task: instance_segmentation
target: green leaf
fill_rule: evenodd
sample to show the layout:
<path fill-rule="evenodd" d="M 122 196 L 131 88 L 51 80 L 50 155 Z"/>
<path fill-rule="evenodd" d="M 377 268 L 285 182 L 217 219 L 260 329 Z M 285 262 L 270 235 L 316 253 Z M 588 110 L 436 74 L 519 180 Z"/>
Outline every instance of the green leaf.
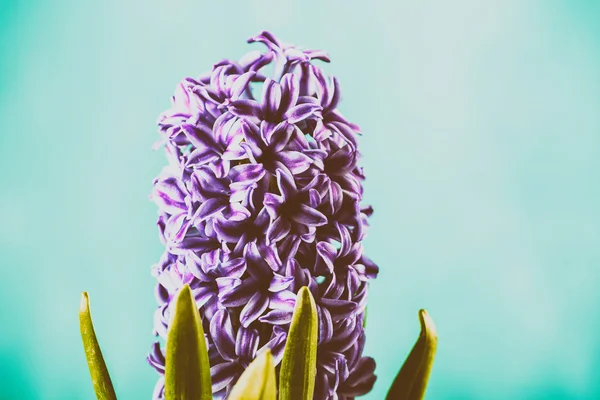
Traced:
<path fill-rule="evenodd" d="M 166 349 L 165 392 L 166 400 L 212 400 L 212 395 L 210 367 L 204 334 L 197 308 L 190 289 L 188 285 L 184 285 L 177 296 L 174 315 L 168 335 Z"/>
<path fill-rule="evenodd" d="M 280 369 L 279 400 L 309 400 L 313 398 L 316 370 L 316 359 L 318 335 L 318 320 L 315 300 L 307 287 L 302 287 L 298 293 L 290 328 Z"/>
<path fill-rule="evenodd" d="M 437 334 L 435 326 L 432 319 L 425 310 L 420 310 L 419 315 L 421 327 L 421 332 L 419 337 L 411 352 L 396 377 L 387 395 L 386 400 L 421 400 L 424 398 L 427 384 L 433 363 L 437 346 Z"/>
<path fill-rule="evenodd" d="M 81 335 L 91 377 L 95 392 L 98 400 L 116 400 L 116 396 L 112 384 L 111 379 L 104 361 L 100 347 L 96 337 L 91 316 L 88 294 L 83 292 L 81 298 L 79 314 Z"/>
<path fill-rule="evenodd" d="M 276 400 L 276 381 L 274 361 L 270 350 L 266 349 L 252 362 L 240 377 L 229 395 L 228 400 Z"/>

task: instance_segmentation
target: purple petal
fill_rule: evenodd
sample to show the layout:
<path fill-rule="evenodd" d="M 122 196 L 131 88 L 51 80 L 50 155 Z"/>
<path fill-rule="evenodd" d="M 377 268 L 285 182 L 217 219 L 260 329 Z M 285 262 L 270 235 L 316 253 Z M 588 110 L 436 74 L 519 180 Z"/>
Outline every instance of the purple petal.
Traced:
<path fill-rule="evenodd" d="M 259 318 L 259 322 L 267 323 L 273 325 L 285 325 L 291 322 L 292 317 L 293 313 L 287 310 L 276 309 L 270 311 L 264 315 Z"/>
<path fill-rule="evenodd" d="M 288 276 L 284 276 L 274 273 L 268 289 L 271 292 L 279 292 L 289 287 L 292 282 L 295 278 Z"/>
<path fill-rule="evenodd" d="M 245 260 L 242 258 L 236 258 L 228 261 L 220 265 L 219 269 L 222 274 L 229 277 L 241 278 L 246 268 Z"/>
<path fill-rule="evenodd" d="M 332 136 L 332 133 L 328 126 L 320 119 L 316 120 L 316 125 L 312 135 L 317 142 L 323 142 Z"/>
<path fill-rule="evenodd" d="M 295 48 L 296 47 L 293 47 L 289 48 L 285 48 L 284 53 L 288 61 L 297 62 L 304 62 L 308 61 L 308 59 L 305 53 L 299 49 Z"/>
<path fill-rule="evenodd" d="M 315 79 L 317 96 L 325 107 L 327 104 L 326 100 L 328 96 L 327 95 L 328 89 L 329 87 L 327 79 L 320 68 L 312 68 L 312 74 Z"/>
<path fill-rule="evenodd" d="M 349 365 L 353 368 L 358 362 L 358 361 L 362 355 L 365 346 L 366 340 L 366 336 L 363 330 L 359 335 L 358 339 L 352 346 L 349 350 L 345 352 L 346 357 Z M 362 327 L 362 320 L 361 325 Z"/>
<path fill-rule="evenodd" d="M 330 384 L 330 376 L 322 370 L 319 364 L 316 375 L 315 384 L 314 395 L 313 399 L 324 399 L 331 400 L 336 399 L 337 395 L 334 392 L 333 385 Z"/>
<path fill-rule="evenodd" d="M 242 326 L 247 328 L 250 324 L 259 318 L 267 308 L 269 304 L 269 298 L 263 292 L 258 292 L 253 295 L 247 303 L 242 310 L 240 314 L 240 322 Z"/>
<path fill-rule="evenodd" d="M 249 329 L 246 327 L 241 327 L 238 331 L 235 344 L 235 349 L 237 354 L 241 359 L 246 360 L 253 360 L 257 352 L 260 338 L 257 329 Z"/>
<path fill-rule="evenodd" d="M 269 308 L 274 309 L 284 310 L 292 312 L 294 308 L 296 300 L 296 295 L 290 291 L 284 290 L 276 293 L 273 293 L 270 297 L 269 304 Z"/>
<path fill-rule="evenodd" d="M 189 222 L 190 222 L 185 214 L 181 214 L 177 215 L 174 215 L 167 219 L 165 226 L 165 236 L 168 241 L 175 243 L 179 243 L 183 244 L 183 239 L 189 227 Z"/>
<path fill-rule="evenodd" d="M 264 168 L 261 164 L 242 164 L 232 168 L 230 172 L 230 176 L 233 182 L 249 182 L 253 183 L 259 180 L 264 176 L 266 172 Z"/>
<path fill-rule="evenodd" d="M 256 74 L 254 71 L 250 71 L 243 74 L 238 77 L 233 84 L 230 91 L 230 95 L 232 100 L 237 100 L 242 94 L 246 89 L 250 81 L 254 78 Z"/>
<path fill-rule="evenodd" d="M 240 66 L 241 66 L 245 71 L 248 66 L 252 65 L 260 60 L 263 56 L 260 51 L 255 50 L 257 51 L 252 51 L 247 53 L 243 55 L 239 61 Z"/>
<path fill-rule="evenodd" d="M 295 278 L 291 290 L 297 291 L 303 286 L 308 286 L 311 277 L 310 272 L 300 266 L 299 262 L 295 258 L 290 258 L 286 264 L 285 275 Z"/>
<path fill-rule="evenodd" d="M 289 235 L 282 240 L 282 241 L 278 243 L 278 254 L 285 255 L 283 262 L 294 258 L 297 252 L 300 245 L 300 238 L 295 235 Z"/>
<path fill-rule="evenodd" d="M 169 321 L 168 313 L 168 309 L 169 303 L 167 303 L 155 310 L 153 317 L 154 321 L 154 326 L 155 334 L 159 335 L 161 338 L 166 339 L 167 337 L 167 329 Z"/>
<path fill-rule="evenodd" d="M 244 137 L 246 143 L 250 145 L 252 149 L 257 148 L 260 153 L 260 149 L 263 144 L 263 141 L 261 136 L 259 127 L 254 123 L 250 122 L 244 119 L 241 123 L 241 131 Z"/>
<path fill-rule="evenodd" d="M 355 150 L 358 144 L 356 132 L 353 130 L 346 124 L 339 122 L 330 122 L 328 125 L 331 129 L 335 131 Z"/>
<path fill-rule="evenodd" d="M 152 347 L 152 352 L 148 355 L 147 359 L 150 365 L 156 369 L 160 374 L 165 374 L 165 366 L 166 362 L 165 357 L 160 347 L 160 342 L 155 342 Z"/>
<path fill-rule="evenodd" d="M 234 182 L 230 184 L 230 191 L 231 193 L 230 198 L 230 202 L 243 202 L 247 206 L 249 205 L 248 200 L 254 189 L 256 189 L 258 186 L 256 182 L 249 182 L 246 181 L 242 182 Z"/>
<path fill-rule="evenodd" d="M 266 247 L 261 247 L 261 254 L 264 259 L 270 267 L 272 271 L 277 272 L 282 268 L 283 264 L 279 256 L 278 249 L 274 246 L 270 246 Z"/>
<path fill-rule="evenodd" d="M 325 297 L 332 299 L 339 299 L 345 289 L 344 285 L 339 283 L 336 274 L 333 274 L 328 277 L 327 287 L 323 295 Z"/>
<path fill-rule="evenodd" d="M 205 220 L 210 217 L 219 212 L 228 206 L 228 198 L 212 198 L 203 202 L 198 209 L 194 216 L 193 221 L 194 225 Z"/>
<path fill-rule="evenodd" d="M 338 230 L 340 237 L 341 249 L 340 247 L 339 253 L 341 256 L 345 256 L 349 253 L 351 249 L 353 244 L 351 236 L 348 228 L 336 222 L 336 226 Z"/>
<path fill-rule="evenodd" d="M 233 203 L 229 203 L 227 207 L 223 211 L 222 215 L 226 220 L 235 221 L 239 223 L 246 220 L 251 216 L 251 212 L 245 207 L 239 203 L 235 202 Z"/>
<path fill-rule="evenodd" d="M 271 219 L 276 219 L 280 208 L 284 203 L 284 197 L 276 195 L 272 193 L 266 193 L 264 197 L 263 204 L 267 212 Z"/>
<path fill-rule="evenodd" d="M 192 92 L 197 95 L 200 99 L 209 101 L 215 104 L 220 104 L 221 100 L 220 95 L 211 88 L 203 84 L 200 84 L 193 86 Z"/>
<path fill-rule="evenodd" d="M 153 400 L 164 400 L 165 382 L 164 376 L 161 376 L 157 381 L 154 387 L 152 397 Z"/>
<path fill-rule="evenodd" d="M 212 128 L 202 121 L 198 121 L 196 125 L 187 124 L 183 124 L 182 128 L 185 134 L 188 139 L 196 149 L 217 149 L 217 144 L 214 139 Z"/>
<path fill-rule="evenodd" d="M 239 364 L 235 362 L 226 362 L 224 363 L 218 364 L 210 368 L 212 384 L 213 393 L 222 390 L 239 376 L 243 370 L 243 367 Z"/>
<path fill-rule="evenodd" d="M 232 101 L 229 105 L 229 111 L 236 116 L 246 119 L 251 122 L 256 123 L 260 123 L 260 118 L 262 114 L 260 104 L 254 100 L 244 99 L 237 99 L 239 100 Z"/>
<path fill-rule="evenodd" d="M 341 391 L 343 394 L 350 397 L 361 396 L 371 391 L 377 378 L 374 374 L 375 366 L 375 361 L 369 357 L 362 357 L 359 361 L 344 383 L 343 387 Z"/>
<path fill-rule="evenodd" d="M 314 177 L 302 190 L 306 192 L 312 189 L 317 190 L 321 198 L 324 198 L 328 191 L 330 186 L 331 179 L 325 174 L 320 173 Z"/>
<path fill-rule="evenodd" d="M 293 178 L 288 174 L 278 169 L 276 172 L 278 187 L 280 192 L 284 199 L 289 199 L 294 196 L 297 192 L 296 185 Z"/>
<path fill-rule="evenodd" d="M 343 200 L 343 194 L 341 186 L 335 181 L 331 181 L 330 185 L 329 196 L 329 201 L 331 208 L 330 212 L 333 214 L 337 212 L 341 208 Z"/>
<path fill-rule="evenodd" d="M 327 101 L 327 109 L 334 109 L 337 107 L 340 100 L 341 96 L 340 86 L 337 78 L 336 77 L 332 77 L 332 85 L 330 85 L 329 90 Z"/>
<path fill-rule="evenodd" d="M 201 285 L 191 290 L 194 297 L 197 307 L 200 308 L 204 306 L 212 297 L 216 295 L 215 291 L 212 285 L 205 284 L 201 284 Z"/>
<path fill-rule="evenodd" d="M 331 375 L 335 375 L 338 371 L 338 360 L 344 359 L 344 355 L 342 353 L 333 351 L 328 351 L 319 358 L 319 366 L 321 367 Z"/>
<path fill-rule="evenodd" d="M 271 50 L 280 50 L 281 46 L 278 40 L 274 36 L 274 35 L 267 31 L 262 31 L 259 35 L 252 37 L 248 39 L 248 43 L 259 42 L 263 43 Z"/>
<path fill-rule="evenodd" d="M 322 298 L 320 302 L 322 306 L 327 308 L 331 315 L 333 322 L 336 322 L 340 320 L 348 317 L 354 313 L 357 308 L 357 304 L 354 302 L 342 300 Z"/>
<path fill-rule="evenodd" d="M 202 237 L 185 237 L 178 245 L 170 250 L 173 252 L 177 250 L 190 250 L 199 252 L 203 252 L 215 249 L 219 245 L 214 239 Z"/>
<path fill-rule="evenodd" d="M 219 277 L 214 280 L 217 285 L 219 294 L 219 299 L 221 300 L 223 296 L 231 291 L 236 289 L 237 287 L 241 285 L 242 281 L 240 278 L 230 277 Z M 248 298 L 252 295 L 250 294 Z"/>
<path fill-rule="evenodd" d="M 315 239 L 316 235 L 316 227 L 312 226 L 300 225 L 295 228 L 298 230 L 304 230 L 300 235 L 301 240 L 306 243 L 313 243 Z"/>
<path fill-rule="evenodd" d="M 325 225 L 327 222 L 327 218 L 322 213 L 317 210 L 310 207 L 304 204 L 300 204 L 296 212 L 290 216 L 293 220 L 301 224 L 315 227 Z"/>
<path fill-rule="evenodd" d="M 186 164 L 186 166 L 196 167 L 205 165 L 215 161 L 219 158 L 219 154 L 213 149 L 209 148 L 203 148 L 197 149 L 192 151 L 188 157 Z"/>
<path fill-rule="evenodd" d="M 361 325 L 356 324 L 356 322 L 354 318 L 343 320 L 344 322 L 334 337 L 330 342 L 331 346 L 341 352 L 348 350 L 358 339 L 363 329 Z"/>
<path fill-rule="evenodd" d="M 278 153 L 279 160 L 290 170 L 292 174 L 296 175 L 304 172 L 309 169 L 313 161 L 310 157 L 300 152 L 296 151 L 282 151 Z"/>
<path fill-rule="evenodd" d="M 256 292 L 258 286 L 258 282 L 252 278 L 246 278 L 241 284 L 223 293 L 220 293 L 220 300 L 223 305 L 227 307 L 238 307 L 247 304 L 252 297 Z"/>
<path fill-rule="evenodd" d="M 327 52 L 326 52 L 322 50 L 306 50 L 305 53 L 311 60 L 320 60 L 328 63 L 330 62 L 330 58 Z"/>
<path fill-rule="evenodd" d="M 326 267 L 325 273 L 329 273 L 333 272 L 334 268 L 334 263 L 336 259 L 337 255 L 337 251 L 334 246 L 330 243 L 324 241 L 317 243 L 316 247 L 317 253 L 319 257 L 318 264 L 324 263 Z M 318 270 L 324 269 L 319 266 Z"/>
<path fill-rule="evenodd" d="M 363 255 L 360 261 L 361 264 L 364 265 L 365 269 L 365 274 L 368 279 L 375 279 L 377 276 L 379 271 L 379 267 L 371 260 L 367 257 Z"/>
<path fill-rule="evenodd" d="M 375 360 L 370 357 L 362 357 L 358 362 L 356 366 L 354 367 L 350 373 L 349 379 L 355 383 L 362 383 L 364 378 L 368 378 L 372 375 L 375 370 L 376 366 Z"/>
<path fill-rule="evenodd" d="M 226 195 L 228 187 L 227 180 L 218 178 L 209 168 L 199 168 L 194 170 L 191 176 L 191 184 L 193 188 L 193 191 L 197 191 L 201 194 L 201 198 L 204 199 L 207 197 L 215 197 L 218 195 Z"/>
<path fill-rule="evenodd" d="M 279 109 L 279 113 L 283 114 L 291 107 L 295 106 L 299 96 L 299 85 L 300 87 L 298 76 L 290 73 L 283 76 L 281 81 L 282 91 L 282 96 Z"/>
<path fill-rule="evenodd" d="M 227 220 L 221 217 L 222 218 L 217 218 L 214 222 L 214 228 L 220 239 L 224 241 L 232 243 L 237 242 L 246 230 L 246 224 L 236 220 Z"/>
<path fill-rule="evenodd" d="M 295 124 L 306 119 L 311 116 L 316 112 L 321 110 L 323 107 L 311 104 L 299 104 L 290 109 L 284 114 L 284 118 L 291 124 Z"/>
<path fill-rule="evenodd" d="M 315 189 L 309 189 L 309 206 L 312 208 L 317 208 L 321 203 L 321 196 L 317 190 Z"/>
<path fill-rule="evenodd" d="M 213 134 L 219 144 L 224 145 L 230 144 L 231 140 L 235 135 L 235 131 L 233 128 L 234 126 L 238 126 L 239 119 L 229 112 L 225 112 L 220 116 L 215 121 L 212 128 Z"/>
<path fill-rule="evenodd" d="M 349 374 L 348 362 L 346 357 L 337 360 L 337 364 L 336 385 L 338 385 L 339 387 L 340 382 L 343 382 L 348 378 Z"/>
<path fill-rule="evenodd" d="M 272 133 L 269 138 L 269 144 L 273 152 L 278 152 L 284 149 L 284 148 L 288 143 L 291 137 L 294 130 L 293 126 L 290 126 L 285 123 L 279 125 L 275 127 Z"/>
<path fill-rule="evenodd" d="M 304 96 L 310 95 L 311 85 L 313 75 L 311 71 L 311 67 L 314 67 L 308 63 L 302 63 L 301 65 L 300 74 L 299 93 Z"/>
<path fill-rule="evenodd" d="M 264 82 L 262 96 L 262 108 L 266 114 L 270 115 L 274 115 L 279 107 L 279 104 L 281 100 L 281 89 L 280 85 L 270 78 L 266 78 L 268 79 Z"/>
<path fill-rule="evenodd" d="M 247 158 L 247 151 L 240 143 L 236 142 L 232 142 L 231 144 L 227 146 L 225 150 L 222 152 L 221 157 L 223 161 L 239 161 L 243 160 Z"/>
<path fill-rule="evenodd" d="M 215 91 L 220 95 L 223 95 L 225 91 L 226 73 L 230 69 L 231 65 L 223 65 L 215 68 L 212 73 L 210 79 L 210 84 Z"/>
<path fill-rule="evenodd" d="M 276 243 L 285 237 L 291 230 L 291 223 L 285 218 L 279 215 L 272 223 L 268 228 L 266 233 L 268 243 Z"/>
<path fill-rule="evenodd" d="M 372 206 L 368 205 L 367 206 L 363 206 L 360 211 L 368 217 L 372 216 L 372 215 L 374 211 Z"/>
<path fill-rule="evenodd" d="M 235 346 L 235 336 L 232 323 L 229 314 L 226 310 L 221 309 L 216 312 L 210 322 L 210 333 L 214 343 L 219 353 L 224 360 L 231 361 L 236 359 Z"/>
<path fill-rule="evenodd" d="M 333 323 L 332 318 L 330 312 L 326 309 L 318 305 L 319 331 L 319 337 L 318 344 L 326 343 L 330 341 L 333 335 Z"/>
<path fill-rule="evenodd" d="M 297 104 L 312 104 L 316 106 L 320 106 L 321 105 L 320 101 L 316 98 L 312 96 L 300 96 L 298 99 Z"/>
<path fill-rule="evenodd" d="M 155 184 L 153 191 L 153 199 L 162 211 L 171 214 L 178 214 L 183 211 L 187 211 L 187 207 L 185 201 L 186 194 L 185 193 L 185 189 L 177 178 L 173 177 L 166 177 L 168 178 L 158 180 Z"/>
<path fill-rule="evenodd" d="M 247 266 L 247 270 L 251 276 L 255 279 L 260 282 L 266 279 L 270 280 L 272 276 L 272 270 L 269 264 L 265 260 L 259 251 L 256 243 L 252 242 L 246 246 L 245 257 Z"/>

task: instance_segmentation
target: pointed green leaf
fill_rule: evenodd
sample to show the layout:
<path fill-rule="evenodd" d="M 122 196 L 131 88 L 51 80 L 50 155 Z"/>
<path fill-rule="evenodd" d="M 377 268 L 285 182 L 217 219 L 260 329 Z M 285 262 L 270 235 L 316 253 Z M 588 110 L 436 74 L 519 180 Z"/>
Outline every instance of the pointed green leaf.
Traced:
<path fill-rule="evenodd" d="M 420 310 L 419 315 L 421 327 L 421 332 L 419 337 L 411 352 L 396 377 L 387 395 L 386 400 L 422 400 L 424 397 L 429 377 L 433 363 L 437 346 L 437 334 L 435 326 L 432 319 L 425 310 Z"/>
<path fill-rule="evenodd" d="M 168 335 L 166 348 L 165 397 L 169 400 L 212 400 L 212 395 L 210 367 L 204 334 L 197 308 L 190 289 L 188 285 L 184 285 L 177 297 L 175 307 L 175 312 Z"/>
<path fill-rule="evenodd" d="M 291 324 L 280 369 L 279 400 L 309 400 L 313 398 L 316 370 L 316 359 L 318 335 L 318 320 L 315 300 L 307 287 L 302 287 L 298 293 Z"/>
<path fill-rule="evenodd" d="M 83 292 L 81 298 L 79 314 L 81 335 L 91 377 L 95 392 L 98 400 L 116 400 L 116 396 L 112 384 L 111 379 L 104 361 L 100 347 L 96 337 L 91 316 L 88 294 Z"/>
<path fill-rule="evenodd" d="M 268 349 L 256 358 L 248 367 L 240 377 L 229 395 L 228 400 L 276 400 L 276 382 L 274 361 L 270 350 Z"/>

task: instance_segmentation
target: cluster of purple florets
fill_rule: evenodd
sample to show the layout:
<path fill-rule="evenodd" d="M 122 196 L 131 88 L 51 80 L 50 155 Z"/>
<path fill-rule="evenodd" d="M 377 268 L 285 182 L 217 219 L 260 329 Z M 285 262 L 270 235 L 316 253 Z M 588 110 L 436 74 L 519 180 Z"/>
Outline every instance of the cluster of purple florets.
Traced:
<path fill-rule="evenodd" d="M 314 399 L 350 399 L 368 392 L 375 382 L 373 359 L 361 356 L 365 342 L 364 317 L 369 280 L 377 275 L 378 267 L 363 254 L 362 242 L 372 208 L 361 206 L 363 172 L 358 165 L 357 136 L 359 128 L 345 119 L 336 108 L 340 99 L 340 87 L 335 77 L 329 78 L 312 61 L 330 61 L 324 51 L 302 50 L 282 43 L 266 31 L 248 40 L 265 44 L 268 51 L 248 53 L 240 62 L 225 60 L 215 65 L 211 73 L 196 79 L 186 78 L 178 86 L 170 109 L 160 116 L 158 123 L 169 163 L 155 180 L 152 197 L 159 208 L 158 226 L 166 251 L 152 271 L 158 282 L 156 294 L 159 305 L 155 315 L 155 333 L 165 340 L 178 290 L 186 283 L 190 286 L 201 315 L 208 345 L 214 397 L 225 398 L 239 376 L 262 348 L 269 346 L 278 364 L 282 357 L 297 292 L 303 286 L 309 287 L 316 301 L 319 319 L 318 368 Z M 157 342 L 147 360 L 164 375 L 164 354 Z M 156 386 L 154 398 L 163 398 L 164 384 L 162 377 Z"/>

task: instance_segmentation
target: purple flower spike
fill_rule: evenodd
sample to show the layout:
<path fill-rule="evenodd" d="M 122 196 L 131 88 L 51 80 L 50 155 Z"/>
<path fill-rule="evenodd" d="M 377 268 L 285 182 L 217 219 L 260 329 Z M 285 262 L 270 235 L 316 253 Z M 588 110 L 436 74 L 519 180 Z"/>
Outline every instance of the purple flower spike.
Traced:
<path fill-rule="evenodd" d="M 378 266 L 363 254 L 363 243 L 372 207 L 362 204 L 364 174 L 359 166 L 358 127 L 345 119 L 337 108 L 341 99 L 340 85 L 336 77 L 327 77 L 314 61 L 330 62 L 328 54 L 319 50 L 303 50 L 283 42 L 265 30 L 247 41 L 263 47 L 264 52 L 250 52 L 238 62 L 226 60 L 216 63 L 211 72 L 197 79 L 186 78 L 177 86 L 171 108 L 159 116 L 160 143 L 165 146 L 168 164 L 155 180 L 151 197 L 159 208 L 158 226 L 165 253 L 151 271 L 157 280 L 154 332 L 164 340 L 173 314 L 173 300 L 185 283 L 190 286 L 206 332 L 214 397 L 224 399 L 246 367 L 263 348 L 270 348 L 277 365 L 282 359 L 297 294 L 302 286 L 308 287 L 316 301 L 319 323 L 315 399 L 353 399 L 370 391 L 375 381 L 373 359 L 362 356 L 365 340 L 363 324 L 369 281 L 377 276 Z M 164 398 L 164 354 L 158 341 L 148 356 L 148 362 L 161 374 L 152 398 Z M 271 76 L 266 72 L 269 65 L 274 67 Z"/>

